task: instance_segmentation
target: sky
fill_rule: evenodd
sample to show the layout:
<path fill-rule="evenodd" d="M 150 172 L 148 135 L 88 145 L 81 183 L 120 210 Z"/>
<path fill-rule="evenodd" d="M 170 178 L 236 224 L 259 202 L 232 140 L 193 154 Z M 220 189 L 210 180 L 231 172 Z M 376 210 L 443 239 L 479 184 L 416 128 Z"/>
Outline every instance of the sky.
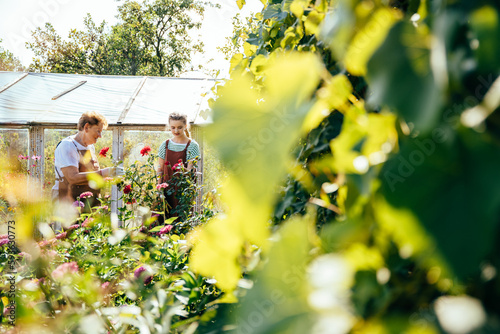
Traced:
<path fill-rule="evenodd" d="M 94 22 L 99 23 L 105 20 L 110 26 L 117 22 L 116 15 L 118 6 L 124 1 L 108 0 L 0 0 L 0 39 L 2 39 L 2 47 L 10 51 L 21 60 L 24 66 L 28 66 L 34 54 L 25 47 L 25 43 L 31 40 L 31 32 L 37 27 L 43 27 L 47 21 L 52 24 L 60 36 L 66 39 L 71 29 L 83 29 L 83 20 L 87 13 L 91 14 Z M 222 54 L 217 51 L 216 46 L 224 46 L 225 38 L 232 35 L 232 19 L 239 11 L 235 0 L 210 0 L 221 5 L 221 9 L 207 8 L 200 33 L 205 46 L 205 55 L 194 57 L 193 64 L 202 63 L 211 69 L 220 69 L 223 75 L 227 73 L 229 65 Z M 248 0 L 241 13 L 246 16 L 253 12 L 260 12 L 262 5 L 259 0 Z M 207 63 L 213 57 L 213 62 Z"/>

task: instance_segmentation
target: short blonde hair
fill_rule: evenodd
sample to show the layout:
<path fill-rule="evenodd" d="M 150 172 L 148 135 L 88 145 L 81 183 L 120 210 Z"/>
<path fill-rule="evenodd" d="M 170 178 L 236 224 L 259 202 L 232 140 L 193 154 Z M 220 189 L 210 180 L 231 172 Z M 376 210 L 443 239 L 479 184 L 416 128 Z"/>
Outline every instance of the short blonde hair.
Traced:
<path fill-rule="evenodd" d="M 94 111 L 90 111 L 83 113 L 79 120 L 78 125 L 78 130 L 81 131 L 84 129 L 85 124 L 87 124 L 87 123 L 92 126 L 94 125 L 98 125 L 102 124 L 103 125 L 103 129 L 106 129 L 108 125 L 107 121 L 105 117 L 99 113 Z"/>

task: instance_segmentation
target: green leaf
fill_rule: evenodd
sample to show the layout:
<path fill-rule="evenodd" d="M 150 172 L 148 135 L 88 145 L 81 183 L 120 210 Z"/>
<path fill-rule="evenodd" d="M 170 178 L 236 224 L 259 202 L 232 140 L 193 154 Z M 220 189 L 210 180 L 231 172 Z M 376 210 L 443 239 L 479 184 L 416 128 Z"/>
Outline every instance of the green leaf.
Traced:
<path fill-rule="evenodd" d="M 219 217 L 194 234 L 195 241 L 191 263 L 194 269 L 206 276 L 214 276 L 219 287 L 226 290 L 231 290 L 235 288 L 241 273 L 237 260 L 247 240 L 256 245 L 265 245 L 268 234 L 268 219 L 272 212 L 272 205 L 276 187 L 286 171 L 291 147 L 301 130 L 302 122 L 310 107 L 311 94 L 318 85 L 321 66 L 318 58 L 313 54 L 285 53 L 270 60 L 264 71 L 266 78 L 262 93 L 255 90 L 249 76 L 240 76 L 229 82 L 223 88 L 222 97 L 218 99 L 214 106 L 214 123 L 207 128 L 206 137 L 218 151 L 221 160 L 227 168 L 230 176 L 224 187 L 223 198 L 230 209 L 225 217 Z"/>
<path fill-rule="evenodd" d="M 307 333 L 311 325 L 310 310 L 307 300 L 309 289 L 306 270 L 311 246 L 310 241 L 314 232 L 311 223 L 311 216 L 289 220 L 276 234 L 276 242 L 270 250 L 268 261 L 263 269 L 258 273 L 255 285 L 242 302 L 236 321 L 238 327 L 250 333 Z M 257 323 L 249 323 L 248 314 L 258 314 L 262 314 L 262 320 Z"/>
<path fill-rule="evenodd" d="M 470 16 L 470 26 L 477 40 L 478 44 L 474 51 L 477 58 L 479 67 L 482 71 L 487 72 L 498 71 L 500 67 L 497 60 L 500 53 L 500 40 L 497 38 L 500 34 L 500 22 L 498 10 L 490 6 L 485 6 L 472 12 Z"/>
<path fill-rule="evenodd" d="M 499 223 L 498 218 L 500 214 L 500 178 L 497 167 L 500 163 L 500 150 L 498 146 L 489 143 L 486 135 L 476 133 L 471 130 L 461 130 L 457 137 L 453 137 L 443 129 L 439 129 L 443 134 L 416 138 L 409 140 L 402 145 L 400 153 L 386 163 L 381 173 L 383 183 L 382 192 L 390 204 L 395 208 L 410 210 L 435 241 L 438 248 L 458 276 L 463 279 L 478 272 L 481 261 L 492 252 Z M 415 234 L 408 230 L 407 234 L 413 238 Z"/>
<path fill-rule="evenodd" d="M 323 20 L 325 15 L 315 10 L 314 10 L 310 12 L 309 13 L 304 23 L 306 35 L 316 35 L 319 31 L 319 26 L 320 24 Z"/>
<path fill-rule="evenodd" d="M 429 36 L 425 31 L 418 30 L 411 23 L 400 22 L 393 27 L 382 46 L 378 49 L 368 63 L 368 71 L 367 78 L 372 91 L 372 95 L 369 102 L 379 105 L 390 107 L 407 122 L 413 123 L 418 131 L 429 131 L 436 123 L 439 116 L 438 110 L 442 102 L 441 92 L 433 77 L 430 65 Z"/>
<path fill-rule="evenodd" d="M 237 3 L 239 9 L 241 10 L 246 3 L 246 0 L 236 0 L 236 4 Z"/>

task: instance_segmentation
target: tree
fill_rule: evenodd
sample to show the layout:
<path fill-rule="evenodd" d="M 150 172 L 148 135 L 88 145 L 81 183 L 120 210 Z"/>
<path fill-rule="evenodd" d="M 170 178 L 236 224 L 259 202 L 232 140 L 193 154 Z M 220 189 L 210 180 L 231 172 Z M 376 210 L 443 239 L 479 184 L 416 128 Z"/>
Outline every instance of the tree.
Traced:
<path fill-rule="evenodd" d="M 137 75 L 175 76 L 181 73 L 189 63 L 193 52 L 203 52 L 203 42 L 192 42 L 189 31 L 200 28 L 201 22 L 194 17 L 203 17 L 205 4 L 196 0 L 145 0 L 141 2 L 133 1 L 126 1 L 118 9 L 118 23 L 108 29 L 105 22 L 96 25 L 89 14 L 85 19 L 85 31 L 71 30 L 68 41 L 62 40 L 51 24 L 46 24 L 45 29 L 37 28 L 33 33 L 33 40 L 27 46 L 34 51 L 36 56 L 30 69 L 34 71 L 71 73 Z"/>
<path fill-rule="evenodd" d="M 0 46 L 0 71 L 24 71 L 25 69 L 18 58 L 14 56 L 14 54 Z M 0 44 L 2 42 L 1 38 L 0 40 Z"/>
<path fill-rule="evenodd" d="M 102 22 L 98 27 L 94 22 L 89 14 L 84 20 L 85 31 L 79 31 L 72 29 L 69 34 L 69 41 L 63 40 L 50 23 L 46 23 L 45 30 L 39 27 L 32 33 L 34 40 L 26 45 L 36 54 L 30 67 L 30 71 L 39 72 L 68 73 L 91 74 L 108 74 L 111 70 L 111 63 L 109 62 L 108 47 L 108 39 L 105 22 Z"/>

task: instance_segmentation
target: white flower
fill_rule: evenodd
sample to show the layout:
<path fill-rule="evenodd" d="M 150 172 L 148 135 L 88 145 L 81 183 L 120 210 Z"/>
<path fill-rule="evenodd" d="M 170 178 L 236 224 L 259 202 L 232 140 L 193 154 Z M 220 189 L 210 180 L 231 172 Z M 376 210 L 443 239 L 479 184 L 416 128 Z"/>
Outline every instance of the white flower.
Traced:
<path fill-rule="evenodd" d="M 467 296 L 445 296 L 437 299 L 435 303 L 434 308 L 440 324 L 444 330 L 452 334 L 463 334 L 468 333 L 482 326 L 486 320 L 486 314 L 480 300 Z"/>

